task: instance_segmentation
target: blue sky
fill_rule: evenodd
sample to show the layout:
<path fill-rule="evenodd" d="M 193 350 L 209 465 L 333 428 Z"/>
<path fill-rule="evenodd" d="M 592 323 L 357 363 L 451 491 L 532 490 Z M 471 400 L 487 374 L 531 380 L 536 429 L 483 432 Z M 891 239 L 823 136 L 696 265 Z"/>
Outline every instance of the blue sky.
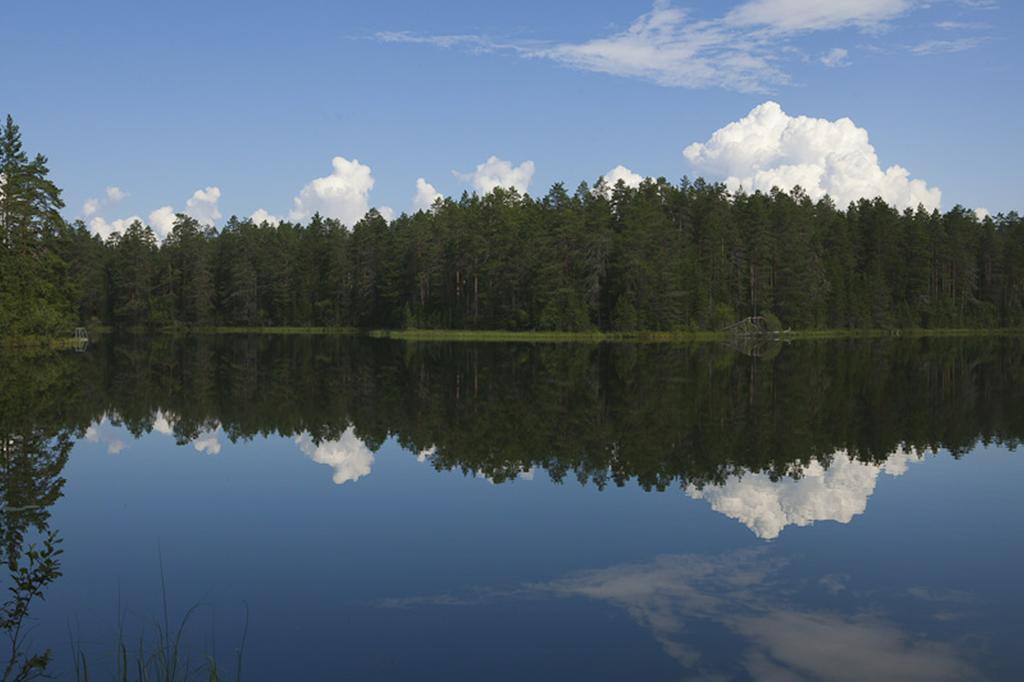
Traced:
<path fill-rule="evenodd" d="M 316 209 L 347 219 L 369 205 L 411 210 L 419 177 L 445 195 L 507 183 L 541 195 L 553 182 L 593 181 L 621 164 L 631 172 L 622 177 L 703 175 L 748 187 L 798 181 L 844 197 L 861 185 L 900 201 L 984 207 L 993 212 L 1020 209 L 1022 129 L 1020 124 L 1023 4 L 1006 0 L 744 0 L 728 3 L 691 0 L 554 3 L 408 2 L 381 0 L 371 3 L 292 2 L 288 3 L 17 3 L 4 9 L 6 52 L 18 60 L 0 73 L 0 107 L 20 122 L 28 149 L 48 154 L 54 179 L 64 188 L 68 218 L 85 217 L 107 231 L 114 221 L 168 207 L 220 224 L 230 214 L 304 217 Z M 856 131 L 865 130 L 878 158 L 865 160 L 866 144 Z M 748 113 L 769 100 L 779 104 L 742 123 Z M 712 140 L 714 131 L 739 120 L 732 134 Z M 848 116 L 853 127 L 834 123 Z"/>

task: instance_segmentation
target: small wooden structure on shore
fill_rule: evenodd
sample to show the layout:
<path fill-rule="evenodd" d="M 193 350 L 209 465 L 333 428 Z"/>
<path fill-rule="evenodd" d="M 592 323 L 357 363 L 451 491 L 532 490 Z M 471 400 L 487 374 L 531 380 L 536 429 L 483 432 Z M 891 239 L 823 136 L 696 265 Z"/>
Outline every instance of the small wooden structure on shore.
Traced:
<path fill-rule="evenodd" d="M 760 357 L 767 352 L 770 348 L 779 346 L 780 342 L 789 340 L 788 335 L 791 330 L 773 330 L 769 328 L 768 320 L 764 317 L 758 316 L 751 316 L 725 327 L 721 331 L 729 334 L 728 340 L 724 341 L 725 345 L 736 351 L 752 357 Z"/>
<path fill-rule="evenodd" d="M 73 348 L 78 352 L 83 352 L 88 349 L 89 338 L 87 329 L 83 327 L 78 327 L 74 329 L 73 338 Z"/>

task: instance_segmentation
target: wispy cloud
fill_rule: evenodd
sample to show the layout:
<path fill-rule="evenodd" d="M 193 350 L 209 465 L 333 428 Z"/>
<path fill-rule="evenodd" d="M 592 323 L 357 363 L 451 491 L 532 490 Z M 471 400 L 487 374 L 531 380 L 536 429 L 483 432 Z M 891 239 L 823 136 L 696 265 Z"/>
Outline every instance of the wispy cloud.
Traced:
<path fill-rule="evenodd" d="M 833 0 L 827 3 L 816 0 L 749 0 L 729 12 L 726 16 L 726 22 L 741 25 L 761 25 L 788 32 L 826 30 L 836 29 L 852 25 L 864 28 L 872 28 L 883 22 L 896 18 L 913 8 L 916 0 Z"/>
<path fill-rule="evenodd" d="M 820 62 L 826 66 L 832 68 L 844 67 L 849 65 L 848 54 L 848 50 L 841 48 L 833 48 L 820 57 Z"/>
<path fill-rule="evenodd" d="M 918 55 L 928 55 L 940 53 L 951 53 L 960 52 L 973 49 L 991 40 L 991 38 L 984 36 L 976 36 L 945 40 L 940 39 L 925 41 L 909 47 L 911 53 Z"/>
<path fill-rule="evenodd" d="M 995 9 L 999 6 L 996 0 L 958 0 L 959 4 L 976 9 L 983 9 L 988 10 Z"/>
<path fill-rule="evenodd" d="M 724 20 L 702 21 L 689 19 L 687 11 L 659 0 L 652 10 L 636 19 L 626 30 L 612 35 L 578 43 L 539 44 L 498 41 L 480 35 L 418 35 L 405 32 L 384 32 L 376 34 L 376 38 L 384 42 L 422 44 L 445 48 L 461 47 L 476 52 L 510 51 L 523 57 L 544 59 L 582 70 L 643 79 L 665 86 L 696 88 L 718 86 L 741 91 L 765 91 L 770 86 L 788 82 L 788 76 L 774 65 L 764 37 L 751 30 L 730 28 Z"/>
<path fill-rule="evenodd" d="M 635 19 L 624 31 L 579 42 L 549 42 L 501 40 L 478 34 L 420 35 L 404 31 L 379 32 L 373 37 L 383 42 L 428 45 L 441 48 L 461 48 L 475 53 L 508 52 L 524 58 L 543 59 L 580 70 L 649 81 L 667 87 L 702 88 L 717 87 L 741 92 L 764 93 L 792 82 L 784 63 L 794 50 L 794 42 L 808 33 L 845 29 L 878 32 L 924 3 L 920 0 L 834 0 L 826 3 L 819 0 L 747 0 L 718 18 L 698 18 L 685 8 L 673 6 L 669 0 L 656 0 L 651 10 Z M 846 65 L 849 54 L 838 47 L 819 60 L 828 67 Z M 967 1 L 973 6 L 988 6 L 980 0 Z M 967 49 L 967 39 L 958 41 Z"/>
<path fill-rule="evenodd" d="M 941 21 L 934 24 L 936 28 L 947 31 L 952 30 L 973 30 L 990 28 L 990 24 L 983 22 L 976 22 L 954 21 L 949 20 L 945 21 Z"/>
<path fill-rule="evenodd" d="M 787 83 L 790 78 L 774 64 L 775 56 L 762 37 L 755 32 L 735 29 L 724 21 L 690 21 L 686 11 L 659 1 L 650 12 L 640 17 L 621 33 L 580 43 L 567 43 L 534 52 L 532 56 L 547 58 L 565 65 L 584 70 L 649 80 L 664 86 L 697 88 L 719 86 L 744 92 L 763 92 L 771 86 Z"/>
<path fill-rule="evenodd" d="M 510 50 L 524 52 L 529 52 L 529 48 L 512 42 L 500 41 L 486 36 L 469 34 L 443 35 L 421 35 L 406 31 L 384 31 L 375 33 L 373 37 L 382 42 L 392 43 L 422 44 L 442 48 L 468 48 L 472 51 L 479 52 L 491 52 L 501 50 Z"/>

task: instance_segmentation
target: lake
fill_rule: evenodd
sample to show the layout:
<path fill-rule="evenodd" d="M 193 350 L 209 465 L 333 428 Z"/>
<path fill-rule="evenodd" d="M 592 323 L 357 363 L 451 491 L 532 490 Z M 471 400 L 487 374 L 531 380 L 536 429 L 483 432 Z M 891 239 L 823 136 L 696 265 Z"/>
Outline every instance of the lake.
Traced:
<path fill-rule="evenodd" d="M 1015 678 L 1022 665 L 1024 465 L 1016 447 L 1024 431 L 1024 340 L 1015 337 L 840 340 L 747 344 L 525 344 L 417 343 L 346 336 L 229 336 L 100 338 L 83 351 L 36 357 L 8 354 L 0 361 L 4 560 L 25 565 L 28 546 L 52 532 L 60 537 L 59 571 L 26 617 L 24 649 L 54 651 L 49 670 L 62 679 L 111 679 L 122 659 L 156 665 L 162 640 L 180 638 L 177 650 L 201 679 L 211 657 L 225 680 L 574 679 L 943 680 Z"/>

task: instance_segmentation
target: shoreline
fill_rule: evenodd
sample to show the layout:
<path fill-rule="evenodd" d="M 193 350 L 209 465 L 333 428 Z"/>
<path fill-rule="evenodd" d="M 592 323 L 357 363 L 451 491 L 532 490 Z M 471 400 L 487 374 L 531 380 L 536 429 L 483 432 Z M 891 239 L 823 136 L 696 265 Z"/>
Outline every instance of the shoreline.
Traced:
<path fill-rule="evenodd" d="M 610 332 L 593 331 L 585 332 L 415 329 L 395 330 L 382 329 L 372 330 L 341 327 L 275 327 L 205 326 L 199 327 L 150 330 L 136 328 L 117 330 L 121 333 L 163 336 L 226 335 L 290 335 L 353 336 L 427 342 L 570 343 L 692 343 L 724 341 L 734 338 L 749 338 L 770 341 L 790 341 L 885 338 L 968 337 L 1024 336 L 1024 328 L 884 329 L 837 329 L 772 332 L 749 336 L 739 336 L 721 331 L 689 331 L 667 332 L 660 331 Z M 94 327 L 89 329 L 90 335 L 106 335 L 116 331 L 110 327 Z M 51 339 L 50 343 L 58 347 L 66 347 L 62 339 Z"/>

